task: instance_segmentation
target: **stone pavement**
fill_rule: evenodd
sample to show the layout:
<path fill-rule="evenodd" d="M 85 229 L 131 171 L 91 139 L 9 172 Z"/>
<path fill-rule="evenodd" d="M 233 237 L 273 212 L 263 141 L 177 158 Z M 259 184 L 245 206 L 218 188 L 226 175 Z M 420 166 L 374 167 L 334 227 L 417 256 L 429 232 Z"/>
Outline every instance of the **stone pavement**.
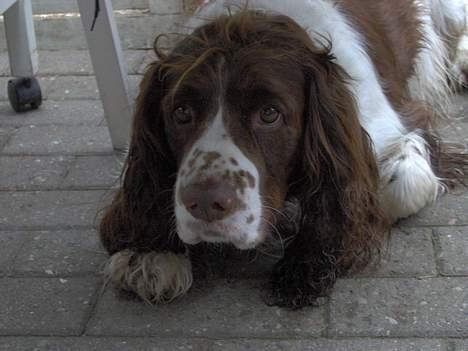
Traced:
<path fill-rule="evenodd" d="M 6 54 L 0 54 L 0 350 L 103 350 L 198 350 L 377 351 L 468 351 L 468 194 L 449 195 L 419 215 L 401 223 L 395 228 L 386 260 L 378 270 L 339 280 L 329 300 L 319 307 L 294 312 L 265 306 L 261 299 L 269 262 L 261 259 L 255 261 L 234 257 L 217 261 L 220 273 L 198 285 L 185 297 L 170 305 L 152 306 L 122 296 L 110 287 L 105 287 L 99 273 L 107 256 L 99 244 L 95 229 L 99 211 L 108 202 L 120 170 L 118 162 L 114 158 L 87 51 L 71 50 L 41 51 L 39 76 L 46 100 L 40 110 L 19 115 L 12 112 L 6 99 L 7 63 Z M 468 96 L 456 96 L 454 114 L 459 117 L 444 133 L 450 139 L 468 142 Z M 131 50 L 126 52 L 134 92 L 146 61 L 147 51 Z"/>

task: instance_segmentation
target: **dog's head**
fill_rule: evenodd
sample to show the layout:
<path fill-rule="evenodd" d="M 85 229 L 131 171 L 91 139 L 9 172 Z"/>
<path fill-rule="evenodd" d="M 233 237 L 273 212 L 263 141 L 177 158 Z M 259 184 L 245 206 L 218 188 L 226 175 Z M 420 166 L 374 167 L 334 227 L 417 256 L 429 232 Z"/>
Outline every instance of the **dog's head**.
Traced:
<path fill-rule="evenodd" d="M 372 156 L 357 118 L 355 105 L 347 83 L 347 76 L 333 61 L 329 47 L 311 40 L 307 32 L 288 17 L 243 11 L 237 14 L 222 16 L 198 29 L 179 43 L 172 52 L 153 64 L 145 75 L 138 100 L 126 173 L 120 200 L 126 203 L 125 210 L 119 210 L 120 221 L 131 216 L 138 217 L 128 229 L 132 233 L 145 232 L 147 236 L 170 228 L 162 218 L 170 218 L 174 212 L 177 235 L 184 243 L 193 244 L 203 241 L 231 243 L 242 249 L 251 248 L 264 241 L 281 218 L 285 200 L 293 196 L 312 211 L 311 202 L 321 187 L 333 188 L 336 203 L 345 202 L 342 197 L 349 196 L 359 202 L 359 197 L 346 192 L 350 183 L 359 184 L 359 192 L 374 186 Z"/>

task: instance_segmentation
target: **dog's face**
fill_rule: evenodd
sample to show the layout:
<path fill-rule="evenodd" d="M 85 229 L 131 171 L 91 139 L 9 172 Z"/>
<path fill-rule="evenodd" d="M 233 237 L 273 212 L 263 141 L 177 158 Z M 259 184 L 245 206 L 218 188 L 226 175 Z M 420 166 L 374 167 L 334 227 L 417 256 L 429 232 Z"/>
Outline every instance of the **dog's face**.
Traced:
<path fill-rule="evenodd" d="M 202 29 L 196 34 L 217 47 L 199 64 L 195 64 L 182 80 L 180 74 L 166 75 L 166 94 L 162 101 L 165 131 L 169 145 L 177 161 L 178 169 L 175 191 L 175 212 L 178 236 L 186 243 L 193 244 L 203 241 L 210 242 L 229 242 L 242 249 L 252 248 L 265 239 L 275 225 L 277 214 L 282 207 L 288 188 L 288 181 L 301 135 L 304 107 L 304 75 L 296 60 L 291 60 L 291 53 L 286 55 L 276 48 L 282 42 L 273 42 L 269 29 L 260 27 L 254 35 L 258 45 L 240 41 L 217 42 L 215 23 Z M 187 40 L 176 49 L 174 57 L 201 56 L 208 52 L 195 47 L 193 40 Z M 260 44 L 261 35 L 265 36 L 266 43 Z M 290 25 L 283 17 L 281 25 Z"/>

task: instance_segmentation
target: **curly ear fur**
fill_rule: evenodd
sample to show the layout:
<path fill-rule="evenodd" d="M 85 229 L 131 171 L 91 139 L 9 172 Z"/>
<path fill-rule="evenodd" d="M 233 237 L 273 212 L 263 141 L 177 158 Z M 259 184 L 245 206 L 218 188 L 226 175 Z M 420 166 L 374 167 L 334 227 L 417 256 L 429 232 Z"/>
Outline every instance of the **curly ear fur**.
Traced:
<path fill-rule="evenodd" d="M 362 269 L 378 256 L 389 227 L 377 200 L 378 180 L 378 169 L 373 153 L 370 138 L 360 125 L 354 100 L 347 85 L 348 78 L 343 70 L 332 62 L 333 58 L 326 52 L 309 54 L 309 62 L 306 62 L 306 94 L 308 101 L 305 110 L 303 144 L 297 169 L 294 173 L 289 197 L 297 197 L 301 203 L 302 215 L 299 231 L 295 239 L 289 246 L 284 257 L 275 267 L 272 278 L 274 303 L 295 308 L 314 303 L 317 297 L 325 295 L 333 285 L 337 276 L 345 273 L 352 269 Z"/>
<path fill-rule="evenodd" d="M 379 254 L 382 242 L 388 229 L 388 224 L 377 200 L 377 194 L 379 183 L 379 173 L 370 138 L 360 124 L 354 99 L 347 85 L 347 78 L 342 70 L 329 59 L 326 66 L 327 74 L 316 75 L 310 79 L 309 104 L 305 123 L 304 148 L 305 157 L 303 167 L 307 176 L 306 185 L 309 190 L 303 195 L 303 208 L 314 210 L 320 209 L 332 217 L 327 219 L 324 215 L 318 216 L 315 223 L 326 227 L 330 221 L 337 230 L 333 236 L 317 228 L 318 235 L 324 234 L 323 242 L 329 241 L 334 249 L 339 273 L 343 273 L 352 268 L 361 269 Z M 321 183 L 320 189 L 315 188 Z"/>
<path fill-rule="evenodd" d="M 147 72 L 140 86 L 140 93 L 136 102 L 136 109 L 133 122 L 131 142 L 123 176 L 123 182 L 111 205 L 106 211 L 100 225 L 101 241 L 110 254 L 126 249 L 145 252 L 150 250 L 181 252 L 184 248 L 177 235 L 170 235 L 173 231 L 172 197 L 176 174 L 176 168 L 175 161 L 171 154 L 164 131 L 164 122 L 160 106 L 164 90 L 159 63 L 154 63 Z"/>

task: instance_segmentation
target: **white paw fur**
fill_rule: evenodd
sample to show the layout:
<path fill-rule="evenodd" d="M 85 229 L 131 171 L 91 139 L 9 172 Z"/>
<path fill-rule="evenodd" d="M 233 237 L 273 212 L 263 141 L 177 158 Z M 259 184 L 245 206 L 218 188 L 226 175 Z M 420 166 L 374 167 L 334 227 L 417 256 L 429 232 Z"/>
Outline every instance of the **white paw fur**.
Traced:
<path fill-rule="evenodd" d="M 380 202 L 389 220 L 393 222 L 401 218 L 409 217 L 428 205 L 433 203 L 444 190 L 444 188 L 436 176 L 431 168 L 428 148 L 423 138 L 415 133 L 409 133 L 391 144 L 386 148 L 384 153 L 380 155 L 379 159 L 381 183 L 380 196 Z"/>
<path fill-rule="evenodd" d="M 122 289 L 136 293 L 142 299 L 146 302 L 151 304 L 156 303 L 167 303 L 188 292 L 193 282 L 191 262 L 187 256 L 164 252 L 137 253 L 130 250 L 123 250 L 112 255 L 109 260 L 104 272 L 110 282 L 112 282 Z"/>

